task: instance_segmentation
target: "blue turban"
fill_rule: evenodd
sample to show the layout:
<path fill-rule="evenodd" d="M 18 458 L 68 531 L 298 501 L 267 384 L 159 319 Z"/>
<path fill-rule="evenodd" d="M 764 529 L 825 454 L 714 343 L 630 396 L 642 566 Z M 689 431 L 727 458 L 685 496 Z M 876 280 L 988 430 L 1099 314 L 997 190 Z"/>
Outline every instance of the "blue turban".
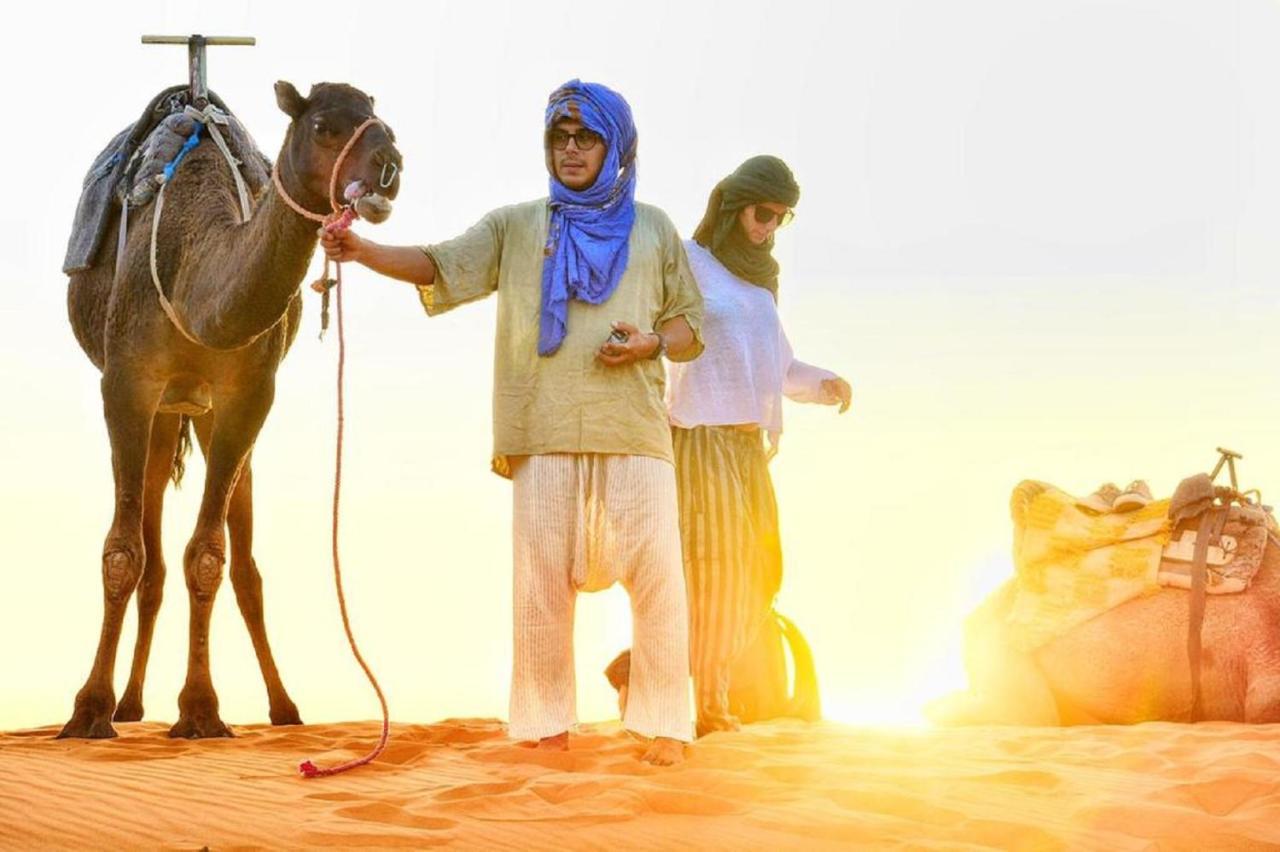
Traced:
<path fill-rule="evenodd" d="M 574 119 L 602 136 L 608 152 L 594 185 L 580 192 L 568 188 L 550 174 L 550 217 L 542 277 L 542 298 L 538 351 L 543 356 L 555 354 L 565 338 L 569 299 L 575 299 L 591 304 L 601 304 L 611 296 L 628 264 L 628 242 L 635 216 L 634 197 L 637 136 L 629 105 L 621 95 L 601 84 L 570 80 L 551 93 L 545 115 L 545 127 L 550 130 L 558 119 Z M 548 169 L 551 169 L 551 153 L 547 150 Z"/>

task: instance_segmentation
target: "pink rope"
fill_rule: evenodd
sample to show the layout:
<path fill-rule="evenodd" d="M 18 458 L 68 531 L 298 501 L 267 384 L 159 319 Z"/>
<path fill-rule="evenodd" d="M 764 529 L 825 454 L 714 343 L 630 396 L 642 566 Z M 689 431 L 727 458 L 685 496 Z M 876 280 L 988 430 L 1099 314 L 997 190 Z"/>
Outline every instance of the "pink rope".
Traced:
<path fill-rule="evenodd" d="M 337 425 L 332 520 L 332 555 L 335 583 L 344 629 L 354 656 L 377 694 L 382 714 L 381 737 L 374 749 L 364 756 L 332 767 L 319 767 L 309 759 L 304 761 L 297 767 L 304 778 L 332 776 L 369 763 L 376 759 L 386 747 L 389 737 L 389 712 L 385 697 L 375 676 L 359 651 L 350 623 L 341 576 L 339 545 L 340 503 L 345 411 L 344 406 L 345 344 L 343 320 L 341 263 L 336 261 L 336 282 L 333 286 L 336 291 L 339 350 L 337 377 Z M 272 178 L 278 194 L 293 210 L 308 219 L 323 223 L 323 228 L 330 233 L 347 230 L 358 216 L 351 205 L 339 207 L 335 194 L 338 175 L 346 157 L 365 130 L 380 122 L 375 118 L 369 118 L 356 129 L 335 161 L 329 184 L 332 213 L 325 217 L 308 211 L 291 198 L 283 186 L 277 170 L 273 169 Z M 317 282 L 311 286 L 323 292 L 328 289 L 330 260 L 326 257 L 322 282 Z"/>

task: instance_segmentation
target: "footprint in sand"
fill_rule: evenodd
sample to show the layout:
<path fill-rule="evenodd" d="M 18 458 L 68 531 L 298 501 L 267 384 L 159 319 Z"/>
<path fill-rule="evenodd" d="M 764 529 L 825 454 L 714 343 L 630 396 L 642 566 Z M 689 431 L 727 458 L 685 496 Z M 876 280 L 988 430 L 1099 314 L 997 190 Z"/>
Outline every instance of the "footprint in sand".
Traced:
<path fill-rule="evenodd" d="M 784 784 L 793 785 L 808 786 L 822 781 L 829 776 L 829 771 L 823 768 L 795 765 L 762 766 L 762 771 L 773 780 Z"/>
<path fill-rule="evenodd" d="M 597 781 L 573 782 L 562 783 L 551 781 L 541 781 L 532 786 L 530 790 L 544 801 L 550 804 L 557 805 L 585 798 L 591 798 L 600 796 L 620 786 L 622 782 L 607 784 Z"/>
<path fill-rule="evenodd" d="M 969 819 L 963 813 L 934 805 L 921 798 L 914 798 L 886 791 L 831 789 L 824 794 L 835 804 L 849 811 L 860 813 L 870 812 L 889 815 L 916 822 L 934 825 L 952 825 Z"/>
<path fill-rule="evenodd" d="M 959 780 L 1010 785 L 1022 788 L 1034 788 L 1040 790 L 1051 790 L 1061 786 L 1062 781 L 1060 777 L 1048 772 L 1029 770 L 1007 770 L 983 775 L 966 776 Z"/>
<path fill-rule="evenodd" d="M 459 824 L 457 820 L 445 818 L 414 814 L 397 805 L 381 802 L 377 802 L 341 808 L 335 811 L 336 815 L 359 821 L 429 830 L 445 830 L 453 828 Z"/>
<path fill-rule="evenodd" d="M 458 801 L 480 797 L 505 794 L 518 790 L 525 786 L 526 781 L 480 783 L 463 785 L 444 790 L 436 794 L 435 798 L 440 801 Z"/>
<path fill-rule="evenodd" d="M 721 816 L 741 813 L 744 809 L 742 804 L 729 799 L 711 795 L 672 790 L 649 790 L 640 792 L 649 810 L 657 814 L 683 815 Z"/>
<path fill-rule="evenodd" d="M 1064 847 L 1061 837 L 1036 826 L 1026 824 L 995 820 L 979 819 L 969 819 L 956 827 L 954 839 L 964 841 L 968 844 L 982 844 L 1001 849 L 1059 849 Z"/>
<path fill-rule="evenodd" d="M 309 831 L 300 836 L 301 841 L 307 847 L 329 847 L 341 849 L 371 849 L 393 847 L 416 849 L 452 845 L 455 841 L 452 835 L 429 836 L 418 833 L 402 834 L 383 829 L 372 833 L 345 833 L 314 831 Z"/>
<path fill-rule="evenodd" d="M 367 797 L 360 794 L 344 792 L 333 792 L 331 793 L 315 793 L 305 794 L 304 798 L 321 801 L 340 802 L 359 800 L 363 800 Z"/>
<path fill-rule="evenodd" d="M 150 742 L 136 739 L 128 742 L 110 741 L 98 741 L 85 745 L 75 757 L 88 761 L 103 762 L 117 762 L 166 760 L 187 756 L 200 748 L 185 740 L 176 741 Z"/>
<path fill-rule="evenodd" d="M 1235 811 L 1243 804 L 1259 798 L 1273 796 L 1280 786 L 1274 783 L 1264 783 L 1232 778 L 1221 778 L 1213 781 L 1176 785 L 1158 794 L 1155 798 L 1175 802 L 1190 802 L 1208 814 L 1219 817 L 1228 815 Z"/>

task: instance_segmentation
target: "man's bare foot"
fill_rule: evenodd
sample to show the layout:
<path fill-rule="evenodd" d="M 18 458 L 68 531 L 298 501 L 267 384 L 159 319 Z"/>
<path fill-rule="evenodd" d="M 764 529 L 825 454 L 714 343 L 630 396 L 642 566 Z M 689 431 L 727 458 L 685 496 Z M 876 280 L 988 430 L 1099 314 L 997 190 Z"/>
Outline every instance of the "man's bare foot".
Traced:
<path fill-rule="evenodd" d="M 656 737 L 641 758 L 642 761 L 658 766 L 668 766 L 678 764 L 684 760 L 684 743 L 670 738 Z"/>
<path fill-rule="evenodd" d="M 568 730 L 556 735 L 540 739 L 535 747 L 537 750 L 558 751 L 568 751 L 569 734 Z"/>

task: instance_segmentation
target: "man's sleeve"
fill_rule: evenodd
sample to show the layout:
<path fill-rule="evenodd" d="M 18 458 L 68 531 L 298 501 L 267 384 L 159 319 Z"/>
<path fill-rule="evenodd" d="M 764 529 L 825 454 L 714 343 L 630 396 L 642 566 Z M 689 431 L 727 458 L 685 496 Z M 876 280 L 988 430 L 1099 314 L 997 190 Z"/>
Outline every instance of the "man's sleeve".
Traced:
<path fill-rule="evenodd" d="M 485 297 L 497 290 L 505 222 L 504 210 L 495 210 L 483 217 L 478 223 L 456 238 L 440 243 L 420 248 L 431 259 L 437 270 L 433 284 L 417 286 L 421 302 L 429 317 L 440 314 L 462 305 Z"/>
<path fill-rule="evenodd" d="M 655 328 L 660 328 L 662 324 L 677 317 L 683 316 L 691 329 L 694 337 L 693 344 L 674 361 L 690 361 L 698 357 L 704 349 L 701 328 L 703 313 L 703 299 L 692 272 L 683 246 L 673 226 L 668 223 L 669 229 L 664 241 L 663 286 L 663 304 L 659 315 L 654 324 Z"/>

